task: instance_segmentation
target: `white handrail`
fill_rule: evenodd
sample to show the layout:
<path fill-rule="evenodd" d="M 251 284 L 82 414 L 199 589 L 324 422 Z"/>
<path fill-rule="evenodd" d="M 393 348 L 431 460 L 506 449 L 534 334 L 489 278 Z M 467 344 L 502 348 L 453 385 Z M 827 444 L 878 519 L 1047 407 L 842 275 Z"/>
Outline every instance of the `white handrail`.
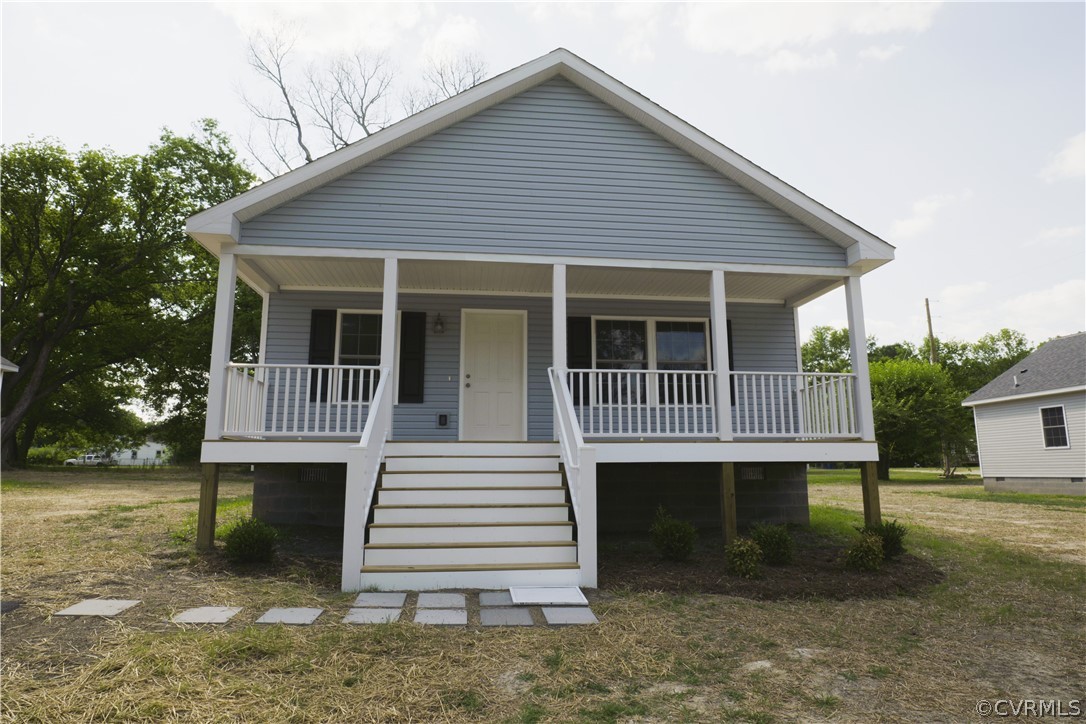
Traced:
<path fill-rule="evenodd" d="M 597 584 L 597 563 L 598 553 L 596 507 L 596 449 L 585 444 L 581 428 L 576 416 L 565 373 L 554 368 L 548 368 L 548 376 L 552 391 L 557 432 L 577 528 L 577 552 L 581 586 L 594 588 Z"/>
<path fill-rule="evenodd" d="M 582 430 L 590 437 L 674 437 L 715 438 L 718 433 L 716 402 L 717 372 L 710 370 L 615 370 L 579 369 L 569 371 L 569 387 L 576 395 L 570 400 Z"/>
<path fill-rule="evenodd" d="M 390 435 L 392 423 L 393 395 L 388 392 L 389 369 L 381 368 L 379 381 L 371 399 L 370 411 L 358 445 L 351 447 L 348 452 L 344 519 L 342 583 L 343 590 L 356 590 L 360 582 L 361 570 L 364 560 L 365 531 L 382 462 L 386 443 Z"/>
<path fill-rule="evenodd" d="M 745 437 L 803 439 L 854 439 L 860 436 L 856 412 L 855 375 L 850 373 L 790 372 L 767 372 L 746 371 L 730 373 L 734 390 L 733 401 L 735 412 L 735 437 Z"/>
<path fill-rule="evenodd" d="M 578 483 L 581 463 L 581 450 L 586 447 L 573 410 L 573 403 L 567 386 L 561 378 L 561 373 L 553 368 L 547 368 L 554 402 L 560 446 L 569 481 L 570 495 L 576 520 L 580 518 L 578 497 L 576 488 Z"/>

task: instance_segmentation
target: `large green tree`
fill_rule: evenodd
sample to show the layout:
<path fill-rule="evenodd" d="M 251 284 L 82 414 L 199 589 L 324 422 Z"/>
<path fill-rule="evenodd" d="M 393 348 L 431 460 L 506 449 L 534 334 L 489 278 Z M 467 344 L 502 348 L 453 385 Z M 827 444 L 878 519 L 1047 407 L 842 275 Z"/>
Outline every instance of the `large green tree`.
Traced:
<path fill-rule="evenodd" d="M 93 388 L 97 406 L 105 413 L 119 406 L 148 374 L 184 375 L 192 368 L 207 367 L 209 353 L 201 363 L 171 356 L 168 351 L 208 304 L 207 256 L 184 235 L 184 219 L 196 211 L 240 193 L 251 185 L 255 177 L 237 162 L 234 150 L 212 121 L 204 121 L 192 136 L 180 137 L 167 131 L 144 156 L 129 156 L 85 148 L 73 154 L 53 141 L 23 143 L 3 148 L 0 188 L 0 272 L 3 284 L 2 354 L 19 366 L 19 371 L 5 380 L 2 390 L 3 428 L 0 443 L 3 465 L 21 465 L 40 425 L 63 425 L 64 400 L 87 399 L 81 388 Z"/>

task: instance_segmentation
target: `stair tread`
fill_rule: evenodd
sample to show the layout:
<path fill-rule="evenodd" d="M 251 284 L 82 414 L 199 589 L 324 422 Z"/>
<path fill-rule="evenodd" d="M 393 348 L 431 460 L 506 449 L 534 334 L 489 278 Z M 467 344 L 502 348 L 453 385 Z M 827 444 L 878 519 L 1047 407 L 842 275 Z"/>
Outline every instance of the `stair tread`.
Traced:
<path fill-rule="evenodd" d="M 573 526 L 572 521 L 516 521 L 514 522 L 441 522 L 419 523 L 371 523 L 369 528 L 415 528 L 438 527 L 495 527 L 518 526 Z"/>
<path fill-rule="evenodd" d="M 579 569 L 579 563 L 511 563 L 509 564 L 457 564 L 418 566 L 392 565 L 364 565 L 361 569 L 362 573 L 401 572 L 429 572 L 452 571 L 467 571 L 530 570 L 572 570 Z"/>
<path fill-rule="evenodd" d="M 473 542 L 411 543 L 372 543 L 364 545 L 366 549 L 415 549 L 419 548 L 428 549 L 473 548 L 503 548 L 526 547 L 575 547 L 577 542 L 571 541 L 471 541 Z"/>
<path fill-rule="evenodd" d="M 553 460 L 561 458 L 559 454 L 547 453 L 534 454 L 530 453 L 526 454 L 510 454 L 506 455 L 484 454 L 474 454 L 466 451 L 462 454 L 453 455 L 441 454 L 410 454 L 406 455 L 388 454 L 384 456 L 387 459 L 412 459 L 421 458 L 432 459 L 439 458 L 454 459 L 469 458 L 488 459 L 492 458 L 501 459 L 542 459 Z"/>
<path fill-rule="evenodd" d="M 495 503 L 461 504 L 442 503 L 426 504 L 379 504 L 371 506 L 375 509 L 391 509 L 404 508 L 417 509 L 440 508 L 539 508 L 569 507 L 569 503 Z"/>
<path fill-rule="evenodd" d="M 409 487 L 384 488 L 381 490 L 410 491 L 496 491 L 500 490 L 505 491 L 540 491 L 565 490 L 564 486 L 436 486 L 413 486 Z"/>

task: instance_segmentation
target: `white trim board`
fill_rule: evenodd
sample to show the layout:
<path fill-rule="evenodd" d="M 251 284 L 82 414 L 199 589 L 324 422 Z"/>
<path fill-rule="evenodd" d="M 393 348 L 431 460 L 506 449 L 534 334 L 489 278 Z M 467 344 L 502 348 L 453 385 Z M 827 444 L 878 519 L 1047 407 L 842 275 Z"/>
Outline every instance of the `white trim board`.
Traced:
<path fill-rule="evenodd" d="M 1085 385 L 1022 394 L 1018 395 L 1012 395 L 971 402 L 965 401 L 961 406 L 972 407 L 996 403 L 1058 395 L 1067 394 L 1077 392 L 1086 392 L 1086 385 Z"/>
<path fill-rule="evenodd" d="M 361 140 L 274 179 L 187 219 L 186 232 L 215 254 L 223 243 L 240 239 L 240 224 L 272 209 L 553 78 L 562 77 L 688 153 L 848 251 L 849 264 L 865 272 L 894 258 L 893 246 L 817 202 L 566 49 L 560 48 L 504 73 Z"/>

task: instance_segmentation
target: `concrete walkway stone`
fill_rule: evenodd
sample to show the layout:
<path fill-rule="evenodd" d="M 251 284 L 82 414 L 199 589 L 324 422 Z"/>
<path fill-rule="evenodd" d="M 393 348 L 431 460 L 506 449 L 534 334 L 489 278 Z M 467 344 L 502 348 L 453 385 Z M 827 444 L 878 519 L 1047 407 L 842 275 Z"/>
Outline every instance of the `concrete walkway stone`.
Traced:
<path fill-rule="evenodd" d="M 274 624 L 278 623 L 290 625 L 311 625 L 323 612 L 322 608 L 301 608 L 271 608 L 255 622 L 258 624 Z"/>
<path fill-rule="evenodd" d="M 343 623 L 358 624 L 373 624 L 394 622 L 400 619 L 403 610 L 399 608 L 351 608 L 347 615 L 342 620 Z"/>
<path fill-rule="evenodd" d="M 480 608 L 480 622 L 483 627 L 500 626 L 533 626 L 533 620 L 530 611 L 525 608 L 503 607 Z"/>
<path fill-rule="evenodd" d="M 226 623 L 243 609 L 239 607 L 221 607 L 209 606 L 188 609 L 171 617 L 170 622 L 175 623 L 208 624 L 217 624 Z"/>
<path fill-rule="evenodd" d="M 88 599 L 55 613 L 56 616 L 93 616 L 110 617 L 115 616 L 140 603 L 140 600 L 96 599 Z"/>
<path fill-rule="evenodd" d="M 479 601 L 481 607 L 493 607 L 500 606 L 505 607 L 512 606 L 512 600 L 509 591 L 484 591 L 479 593 Z"/>
<path fill-rule="evenodd" d="M 398 608 L 403 606 L 405 602 L 407 594 L 402 592 L 364 592 L 359 594 L 352 606 L 358 608 Z"/>
<path fill-rule="evenodd" d="M 431 608 L 427 609 L 418 610 L 415 617 L 415 623 L 430 625 L 449 626 L 466 626 L 467 622 L 467 613 L 466 609 L 449 609 Z"/>
<path fill-rule="evenodd" d="M 464 594 L 454 593 L 419 593 L 417 607 L 421 609 L 441 609 L 462 608 L 466 607 L 466 599 Z"/>
<path fill-rule="evenodd" d="M 552 626 L 565 625 L 578 625 L 597 624 L 598 620 L 589 607 L 564 607 L 542 607 L 542 612 L 547 623 Z"/>

